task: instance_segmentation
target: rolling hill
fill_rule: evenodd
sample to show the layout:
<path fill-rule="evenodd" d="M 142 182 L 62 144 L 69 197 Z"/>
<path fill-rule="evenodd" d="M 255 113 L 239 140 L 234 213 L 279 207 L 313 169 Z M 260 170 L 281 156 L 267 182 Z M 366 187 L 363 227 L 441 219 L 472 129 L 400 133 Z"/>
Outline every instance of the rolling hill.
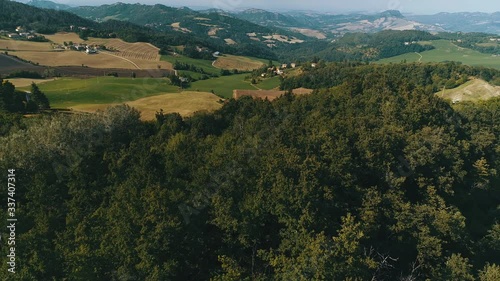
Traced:
<path fill-rule="evenodd" d="M 377 62 L 384 63 L 399 63 L 403 61 L 408 62 L 435 62 L 454 61 L 473 66 L 482 66 L 500 69 L 500 57 L 494 55 L 482 53 L 468 48 L 464 48 L 456 45 L 452 42 L 447 40 L 436 40 L 432 41 L 421 43 L 425 45 L 431 44 L 435 49 L 419 53 L 409 53 L 389 58 L 383 59 Z"/>
<path fill-rule="evenodd" d="M 493 13 L 467 12 L 461 13 L 441 13 L 433 15 L 421 15 L 407 16 L 408 19 L 420 22 L 424 24 L 431 25 L 447 31 L 460 32 L 478 32 L 500 34 L 500 12 Z"/>
<path fill-rule="evenodd" d="M 299 32 L 307 36 L 323 39 L 351 32 L 373 33 L 385 30 L 415 30 L 438 31 L 443 31 L 442 28 L 432 25 L 424 24 L 407 18 L 398 11 L 390 10 L 381 13 L 373 14 L 353 14 L 343 15 L 296 11 L 292 12 L 282 13 L 269 12 L 264 10 L 254 9 L 250 9 L 242 12 L 233 13 L 234 16 L 264 26 L 277 26 Z"/>
<path fill-rule="evenodd" d="M 51 1 L 43 0 L 32 0 L 28 2 L 25 4 L 39 8 L 47 9 L 60 10 L 67 10 L 71 8 L 72 8 L 72 6 L 60 3 L 56 3 Z"/>
<path fill-rule="evenodd" d="M 223 12 L 211 10 L 203 12 L 195 11 L 185 7 L 179 8 L 174 8 L 159 4 L 153 5 L 114 3 L 116 4 L 97 6 L 86 6 L 69 9 L 71 12 L 85 18 L 100 22 L 112 19 L 128 21 L 138 25 L 151 27 L 157 30 L 166 31 L 175 31 L 181 33 L 194 35 L 196 37 L 226 45 L 249 45 L 270 48 L 278 47 L 284 44 L 292 44 L 299 43 L 307 39 L 304 35 L 277 27 L 264 27 L 246 20 L 240 19 Z M 273 35 L 282 35 L 278 38 L 272 38 Z"/>
<path fill-rule="evenodd" d="M 66 11 L 59 11 L 47 9 L 42 9 L 16 2 L 5 0 L 0 0 L 0 29 L 13 30 L 18 26 L 22 26 L 28 30 L 32 29 L 42 33 L 52 33 L 64 27 L 68 28 L 71 25 L 92 28 L 97 27 L 97 23 L 87 19 L 84 19 Z"/>

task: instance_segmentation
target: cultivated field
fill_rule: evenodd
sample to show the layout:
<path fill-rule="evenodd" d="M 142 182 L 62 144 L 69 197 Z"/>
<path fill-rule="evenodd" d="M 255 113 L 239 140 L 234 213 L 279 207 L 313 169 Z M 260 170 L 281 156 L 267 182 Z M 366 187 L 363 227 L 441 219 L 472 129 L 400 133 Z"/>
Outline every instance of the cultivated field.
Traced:
<path fill-rule="evenodd" d="M 455 102 L 471 101 L 473 102 L 491 99 L 491 98 L 500 97 L 500 87 L 494 86 L 483 80 L 479 79 L 474 79 L 454 89 L 449 89 L 436 93 L 437 96 Z"/>
<path fill-rule="evenodd" d="M 320 39 L 326 39 L 326 35 L 321 32 L 317 30 L 301 28 L 292 28 L 293 31 L 298 32 L 306 36 L 315 38 Z"/>
<path fill-rule="evenodd" d="M 48 51 L 52 50 L 51 44 L 48 42 L 35 42 L 25 41 L 6 39 L 0 39 L 0 50 L 3 51 Z"/>
<path fill-rule="evenodd" d="M 484 54 L 474 50 L 460 47 L 447 40 L 438 40 L 432 41 L 432 45 L 436 47 L 436 49 L 420 53 L 410 53 L 378 61 L 378 63 L 400 63 L 401 61 L 414 62 L 432 62 L 455 61 L 461 62 L 464 64 L 474 66 L 482 66 L 500 69 L 500 57 L 489 54 Z"/>
<path fill-rule="evenodd" d="M 276 77 L 269 78 L 259 82 L 259 83 L 255 85 L 256 87 L 260 89 L 271 90 L 279 87 L 280 83 L 280 80 L 278 76 L 274 76 Z"/>
<path fill-rule="evenodd" d="M 162 57 L 161 55 L 161 60 L 173 64 L 177 61 L 181 63 L 190 64 L 191 64 L 199 68 L 203 68 L 205 72 L 212 74 L 220 74 L 220 69 L 218 69 L 212 65 L 213 61 L 209 60 L 194 59 L 180 55 L 175 56 L 169 55 L 163 55 Z"/>
<path fill-rule="evenodd" d="M 82 66 L 82 65 L 95 68 L 112 68 L 135 69 L 157 69 L 159 64 L 161 69 L 171 69 L 171 64 L 167 62 L 153 61 L 149 60 L 133 59 L 133 60 L 118 56 L 112 53 L 104 52 L 88 55 L 83 52 L 73 51 L 20 51 L 18 52 L 12 53 L 25 60 L 41 64 L 39 65 L 54 66 Z"/>
<path fill-rule="evenodd" d="M 91 45 L 104 45 L 108 49 L 114 51 L 114 54 L 124 57 L 133 59 L 148 60 L 159 61 L 160 59 L 159 51 L 160 49 L 148 43 L 144 43 L 140 42 L 136 43 L 129 43 L 124 41 L 120 39 L 113 38 L 109 39 L 99 38 L 92 38 L 92 37 L 87 40 L 83 40 L 75 33 L 66 33 L 62 32 L 51 35 L 43 35 L 48 39 L 55 43 L 62 45 L 64 42 L 83 43 Z"/>
<path fill-rule="evenodd" d="M 214 93 L 221 96 L 225 98 L 231 98 L 233 95 L 233 89 L 241 89 L 254 90 L 258 88 L 253 86 L 252 86 L 250 82 L 245 80 L 246 74 L 240 74 L 238 75 L 224 76 L 207 80 L 203 80 L 197 81 L 191 84 L 191 90 L 206 92 L 210 92 L 214 91 Z"/>
<path fill-rule="evenodd" d="M 96 68 L 112 68 L 135 69 L 172 69 L 172 65 L 168 62 L 160 60 L 159 49 L 148 43 L 127 43 L 120 39 L 112 39 L 90 38 L 87 40 L 83 40 L 75 33 L 59 33 L 52 35 L 43 35 L 53 42 L 62 46 L 64 42 L 72 42 L 75 44 L 84 43 L 90 45 L 103 45 L 111 51 L 101 51 L 97 54 L 88 55 L 83 52 L 73 51 L 68 50 L 64 51 L 54 51 L 50 43 L 43 43 L 9 40 L 0 40 L 0 49 L 7 49 L 13 51 L 12 53 L 21 58 L 41 65 L 52 66 L 79 66 L 83 65 Z"/>
<path fill-rule="evenodd" d="M 44 83 L 39 85 L 40 89 L 45 93 L 54 108 L 67 108 L 84 105 L 93 104 L 112 104 L 132 101 L 147 97 L 168 93 L 174 93 L 178 91 L 177 87 L 171 86 L 168 79 L 136 78 L 97 77 L 88 79 L 66 78 L 61 78 L 54 81 Z M 29 87 L 20 89 L 29 90 Z"/>
<path fill-rule="evenodd" d="M 178 113 L 184 116 L 189 116 L 198 111 L 214 111 L 218 109 L 222 106 L 219 102 L 220 98 L 210 93 L 200 92 L 189 92 L 185 91 L 180 93 L 170 93 L 144 98 L 130 102 L 126 102 L 126 104 L 137 109 L 141 112 L 141 120 L 155 120 L 155 114 L 162 109 L 164 113 Z M 70 108 L 76 111 L 93 112 L 104 109 L 110 106 L 118 104 L 88 104 L 73 106 Z"/>
<path fill-rule="evenodd" d="M 194 92 L 186 91 L 179 93 L 172 93 L 140 99 L 126 104 L 138 109 L 141 113 L 141 118 L 144 120 L 155 120 L 155 113 L 162 109 L 164 113 L 178 113 L 184 116 L 189 116 L 198 111 L 214 111 L 220 108 L 222 104 L 218 102 L 220 98 L 210 93 L 204 92 Z"/>
<path fill-rule="evenodd" d="M 5 79 L 7 80 L 13 84 L 16 88 L 25 87 L 30 87 L 33 82 L 37 84 L 40 84 L 53 81 L 56 79 L 39 79 L 19 78 L 8 78 L 10 79 Z"/>
<path fill-rule="evenodd" d="M 6 55 L 4 54 L 0 54 L 0 74 L 10 73 L 10 72 L 18 70 L 40 71 L 44 71 L 42 67 L 35 66 Z"/>
<path fill-rule="evenodd" d="M 53 42 L 61 45 L 65 42 L 82 43 L 84 40 L 79 37 L 78 34 L 71 32 L 70 33 L 66 32 L 61 32 L 54 34 L 44 35 L 44 37 Z"/>
<path fill-rule="evenodd" d="M 108 50 L 112 50 L 114 54 L 127 58 L 132 59 L 159 61 L 161 57 L 159 53 L 160 49 L 152 45 L 153 44 L 139 42 L 135 43 L 131 43 L 125 42 L 120 39 L 110 39 L 90 38 L 85 43 L 93 45 L 104 45 Z"/>
<path fill-rule="evenodd" d="M 285 91 L 273 90 L 234 90 L 233 93 L 233 98 L 236 99 L 240 98 L 244 96 L 250 96 L 254 98 L 263 99 L 267 99 L 271 101 L 281 96 L 286 93 Z M 299 89 L 294 89 L 292 92 L 296 95 L 303 95 L 310 94 L 314 91 L 313 90 L 304 88 L 297 88 Z"/>
<path fill-rule="evenodd" d="M 225 55 L 218 58 L 217 59 L 214 64 L 215 67 L 225 69 L 236 69 L 240 71 L 250 71 L 259 68 L 265 64 L 263 62 L 246 57 L 229 55 Z"/>

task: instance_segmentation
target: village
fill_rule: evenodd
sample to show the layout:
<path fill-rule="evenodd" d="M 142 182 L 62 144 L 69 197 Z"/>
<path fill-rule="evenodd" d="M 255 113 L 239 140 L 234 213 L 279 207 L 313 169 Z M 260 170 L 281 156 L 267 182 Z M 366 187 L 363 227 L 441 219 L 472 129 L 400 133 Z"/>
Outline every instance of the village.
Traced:
<path fill-rule="evenodd" d="M 21 26 L 16 26 L 15 32 L 3 30 L 0 30 L 0 36 L 8 37 L 9 39 L 16 40 L 24 41 L 45 42 L 50 41 L 42 35 L 36 34 L 34 30 L 28 30 Z M 86 52 L 84 53 L 88 54 L 97 54 L 99 50 L 105 49 L 105 46 L 93 44 L 79 43 L 74 43 L 71 41 L 60 44 L 52 44 L 53 49 L 56 51 L 70 50 Z M 69 30 L 76 30 L 74 29 L 84 30 L 88 28 L 84 27 L 76 27 L 72 25 Z"/>
<path fill-rule="evenodd" d="M 23 27 L 19 26 L 15 28 L 15 32 L 11 32 L 4 30 L 0 30 L 0 36 L 5 36 L 12 39 L 17 40 L 25 39 L 26 40 L 33 40 L 38 38 L 40 36 L 37 36 L 33 30 L 29 31 L 25 30 Z"/>

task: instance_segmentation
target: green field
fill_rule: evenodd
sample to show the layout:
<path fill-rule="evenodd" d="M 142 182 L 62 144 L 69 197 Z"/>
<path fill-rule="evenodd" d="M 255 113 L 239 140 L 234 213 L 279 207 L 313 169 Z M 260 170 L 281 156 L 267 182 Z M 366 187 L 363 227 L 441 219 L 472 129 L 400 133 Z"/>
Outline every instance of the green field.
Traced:
<path fill-rule="evenodd" d="M 454 61 L 461 62 L 464 64 L 474 66 L 482 66 L 500 69 L 500 57 L 495 57 L 490 54 L 485 54 L 469 49 L 459 47 L 451 42 L 446 40 L 437 40 L 432 42 L 432 44 L 436 49 L 420 53 L 410 53 L 378 61 L 378 63 L 399 63 L 403 61 L 410 62 L 435 62 Z"/>
<path fill-rule="evenodd" d="M 261 89 L 266 90 L 271 90 L 280 86 L 280 80 L 278 76 L 275 76 L 275 77 L 263 80 L 264 81 L 259 82 L 256 86 Z"/>
<path fill-rule="evenodd" d="M 100 77 L 88 79 L 63 78 L 41 84 L 38 86 L 47 96 L 53 108 L 66 108 L 77 105 L 92 104 L 102 104 L 121 103 L 135 100 L 146 97 L 169 93 L 179 92 L 178 87 L 170 85 L 169 79 L 154 79 L 150 78 L 142 79 L 107 77 Z M 29 90 L 29 87 L 19 88 L 25 90 Z"/>
<path fill-rule="evenodd" d="M 204 69 L 204 71 L 210 74 L 220 74 L 221 70 L 213 66 L 211 60 L 207 60 L 195 59 L 179 55 L 180 56 L 162 55 L 161 58 L 162 61 L 167 61 L 173 64 L 177 61 L 181 63 L 191 64 Z M 179 72 L 183 73 L 182 71 Z"/>
<path fill-rule="evenodd" d="M 233 94 L 233 89 L 252 90 L 256 90 L 257 88 L 251 85 L 250 81 L 245 81 L 245 77 L 249 74 L 237 74 L 239 75 L 224 76 L 207 80 L 199 81 L 192 83 L 190 89 L 195 91 L 210 92 L 213 90 L 216 94 L 225 98 L 231 98 Z"/>

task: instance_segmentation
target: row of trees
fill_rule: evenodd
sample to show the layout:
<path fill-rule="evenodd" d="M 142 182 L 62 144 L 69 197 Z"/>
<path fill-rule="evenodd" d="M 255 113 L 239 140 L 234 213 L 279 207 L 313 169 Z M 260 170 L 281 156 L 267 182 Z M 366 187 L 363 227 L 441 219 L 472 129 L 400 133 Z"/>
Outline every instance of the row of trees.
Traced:
<path fill-rule="evenodd" d="M 188 118 L 159 112 L 155 122 L 141 122 L 138 111 L 121 105 L 93 115 L 57 115 L 26 119 L 6 118 L 0 127 L 6 134 L 0 141 L 0 168 L 16 168 L 19 227 L 17 231 L 17 274 L 9 275 L 5 263 L 1 263 L 0 278 L 11 280 L 386 280 L 466 280 L 495 281 L 500 274 L 499 176 L 500 100 L 452 107 L 432 94 L 432 79 L 418 80 L 421 68 L 409 67 L 400 75 L 388 75 L 377 66 L 363 66 L 372 70 L 335 88 L 323 88 L 308 96 L 286 95 L 272 102 L 245 98 L 230 101 L 214 113 L 200 113 Z M 434 66 L 430 78 L 447 67 Z M 5 257 L 7 247 L 1 247 L 1 256 Z"/>

